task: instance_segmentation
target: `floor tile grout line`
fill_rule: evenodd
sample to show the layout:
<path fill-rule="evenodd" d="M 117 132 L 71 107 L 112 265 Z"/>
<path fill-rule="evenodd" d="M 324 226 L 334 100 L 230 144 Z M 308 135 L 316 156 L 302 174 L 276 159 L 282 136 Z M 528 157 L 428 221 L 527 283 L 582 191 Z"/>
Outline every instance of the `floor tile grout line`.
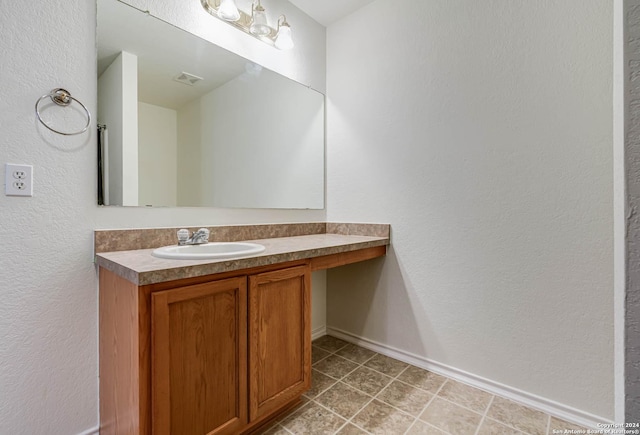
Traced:
<path fill-rule="evenodd" d="M 349 345 L 363 349 L 373 353 L 373 355 L 372 355 L 362 362 L 351 360 L 352 361 L 359 364 L 363 364 L 367 362 L 373 358 L 378 355 L 382 355 L 377 352 L 367 349 L 361 347 L 351 343 L 345 346 L 344 346 L 338 350 L 337 350 L 335 354 L 340 351 L 347 347 Z M 341 358 L 350 359 L 341 355 L 337 355 L 343 357 Z"/>
<path fill-rule="evenodd" d="M 550 433 L 551 417 L 552 416 L 548 415 L 547 422 L 546 434 L 549 435 Z"/>
<path fill-rule="evenodd" d="M 425 422 L 419 418 L 434 400 L 437 396 L 437 394 L 432 394 L 432 397 L 427 402 L 418 414 L 415 421 L 413 423 L 407 430 L 405 434 L 415 425 L 418 420 L 422 422 Z M 438 389 L 438 391 L 442 388 L 442 384 Z M 442 430 L 439 427 L 438 430 Z"/>
<path fill-rule="evenodd" d="M 307 396 L 305 391 L 302 395 L 310 401 L 314 400 L 317 397 L 323 394 L 334 386 L 340 380 L 336 380 L 335 378 L 325 375 L 325 376 L 329 377 L 335 381 L 334 383 L 319 392 L 319 393 L 312 397 Z M 318 372 L 320 373 L 324 375 L 322 372 Z"/>
<path fill-rule="evenodd" d="M 406 434 L 414 427 L 416 423 L 419 419 L 418 417 L 415 417 L 413 421 L 405 431 L 404 434 Z M 431 398 L 428 403 L 432 400 Z M 422 410 L 426 409 L 426 407 Z"/>
<path fill-rule="evenodd" d="M 420 417 L 431 404 L 435 399 L 443 388 L 444 386 L 447 382 L 449 378 L 445 377 L 445 381 L 439 386 L 435 393 L 433 393 L 432 397 L 427 403 L 421 411 L 416 419 L 428 424 L 431 426 L 435 427 L 439 430 L 445 433 L 450 433 L 430 423 L 420 419 Z M 415 421 L 414 424 L 415 426 Z"/>
<path fill-rule="evenodd" d="M 484 391 L 492 396 L 486 408 L 482 413 L 453 401 L 439 395 L 443 388 L 449 381 L 456 382 L 451 378 L 441 375 L 445 380 L 440 386 L 435 393 L 429 390 L 417 386 L 398 378 L 411 367 L 417 367 L 410 364 L 405 363 L 406 365 L 397 375 L 392 376 L 364 365 L 378 355 L 387 356 L 367 349 L 374 353 L 372 356 L 362 362 L 358 362 L 337 354 L 340 351 L 350 344 L 356 347 L 361 347 L 352 343 L 347 343 L 333 352 L 320 346 L 315 346 L 329 354 L 313 364 L 318 363 L 333 354 L 358 365 L 354 369 L 340 378 L 335 377 L 318 370 L 318 372 L 336 381 L 330 386 L 315 396 L 311 401 L 323 394 L 340 383 L 362 393 L 371 398 L 368 402 L 363 405 L 341 428 L 350 423 L 362 430 L 367 431 L 352 422 L 352 419 L 375 400 L 385 404 L 396 410 L 415 419 L 406 431 L 407 432 L 415 425 L 417 420 L 427 424 L 433 427 L 437 427 L 420 419 L 420 416 L 435 399 L 437 397 L 440 399 L 482 416 L 476 432 L 477 433 L 482 425 L 487 420 L 491 420 L 524 434 L 524 432 L 508 423 L 493 419 L 488 414 L 491 407 L 497 395 Z M 396 380 L 407 386 L 432 394 L 431 398 L 424 407 L 417 418 L 407 412 L 378 398 L 379 395 L 389 388 L 392 383 Z M 365 392 L 354 386 L 344 382 L 344 379 L 362 367 L 364 367 L 376 373 L 392 379 L 379 391 L 373 395 Z M 551 414 L 544 413 L 547 419 L 545 435 L 549 435 L 551 420 Z M 515 401 L 515 403 L 526 408 L 532 409 L 525 405 Z M 474 385 L 469 387 L 477 389 Z"/>
<path fill-rule="evenodd" d="M 278 427 L 279 426 L 286 432 L 292 435 L 297 435 L 295 434 L 291 431 L 282 425 L 283 424 L 278 423 Z"/>
<path fill-rule="evenodd" d="M 327 408 L 321 404 L 310 398 L 308 403 L 307 403 L 302 407 L 298 409 L 290 415 L 287 418 L 291 417 L 299 411 L 308 406 L 312 404 L 314 404 L 320 407 L 337 416 L 344 421 L 344 417 L 339 416 L 339 415 Z M 296 433 L 291 430 L 290 430 L 280 423 L 280 424 L 285 430 L 293 435 L 297 435 Z M 341 425 L 340 428 L 342 427 Z"/>
<path fill-rule="evenodd" d="M 316 344 L 315 346 L 332 354 L 334 354 L 350 344 L 352 344 L 353 343 L 345 342 L 343 341 L 345 340 L 340 340 L 346 343 L 339 348 L 333 351 Z M 316 341 L 323 337 L 319 337 L 321 338 L 315 339 L 317 340 L 312 341 L 312 348 L 314 345 L 314 341 Z M 334 338 L 336 337 L 329 336 L 330 337 Z M 324 337 L 329 335 L 327 335 L 323 336 Z"/>
<path fill-rule="evenodd" d="M 418 420 L 418 418 L 415 418 L 414 420 L 405 431 L 404 434 L 406 435 L 415 425 Z"/>
<path fill-rule="evenodd" d="M 395 379 L 390 376 L 371 368 L 366 366 L 362 363 L 357 365 L 357 367 L 340 378 L 336 378 L 336 377 L 326 373 L 316 368 L 314 369 L 318 372 L 326 376 L 339 382 L 342 381 L 356 371 L 361 368 L 365 368 L 379 374 L 391 379 L 390 384 Z M 367 393 L 360 389 L 354 386 L 344 383 L 347 385 L 370 396 L 372 394 Z M 325 391 L 334 386 L 333 385 L 325 390 L 321 393 L 327 392 Z M 320 396 L 319 394 L 314 397 Z"/>
<path fill-rule="evenodd" d="M 350 375 L 359 368 L 363 367 L 367 369 L 371 370 L 386 377 L 390 378 L 395 381 L 397 377 L 401 375 L 399 374 L 394 377 L 372 368 L 365 365 L 364 364 L 370 360 L 375 357 L 372 357 L 366 361 L 362 363 L 353 362 L 359 366 L 355 369 L 349 372 L 341 378 L 337 378 L 320 370 L 316 368 L 314 369 L 324 375 L 333 378 L 331 379 L 341 380 Z M 405 382 L 404 383 L 411 386 L 411 385 Z M 350 362 L 353 361 L 346 359 Z M 347 359 L 343 357 L 342 357 L 340 358 Z M 335 355 L 339 357 L 339 355 Z"/>
<path fill-rule="evenodd" d="M 367 358 L 363 361 L 362 362 L 356 361 L 345 356 L 341 355 L 340 356 L 337 352 L 338 352 L 344 348 L 342 348 L 335 353 L 331 354 L 346 360 L 355 364 L 362 365 L 366 364 L 368 362 L 373 359 L 377 356 L 382 354 L 375 353 L 371 356 Z M 332 355 L 328 355 L 328 356 L 322 359 L 323 360 L 327 358 Z"/>
<path fill-rule="evenodd" d="M 492 395 L 490 400 L 485 410 L 477 427 L 474 435 L 478 435 L 481 428 L 484 423 L 484 422 L 488 417 L 487 415 L 490 408 L 495 398 L 495 395 Z"/>
<path fill-rule="evenodd" d="M 360 429 L 364 430 L 367 433 L 371 433 L 355 423 L 354 424 L 353 419 L 375 400 L 375 397 L 372 396 L 370 400 L 367 402 L 359 409 L 354 413 L 348 421 L 348 422 L 352 424 Z"/>
<path fill-rule="evenodd" d="M 337 435 L 343 428 L 350 424 L 348 420 L 346 420 L 333 434 L 333 435 Z"/>
<path fill-rule="evenodd" d="M 531 433 L 516 427 L 512 424 L 508 422 L 503 421 L 499 419 L 488 415 L 489 409 L 488 407 L 486 413 L 486 418 L 492 421 L 496 422 L 513 430 L 524 435 L 535 435 Z M 507 400 L 527 409 L 542 412 L 532 408 L 520 403 L 498 395 L 494 395 L 491 403 L 492 405 L 495 398 L 499 398 Z M 543 413 L 547 418 L 548 420 L 547 425 L 547 429 L 550 425 L 550 420 L 551 416 L 549 414 Z M 544 435 L 547 435 L 548 429 L 544 432 Z"/>
<path fill-rule="evenodd" d="M 415 385 L 412 384 L 406 381 L 399 378 L 398 378 L 394 380 L 396 380 L 406 385 L 417 389 L 434 395 L 436 394 L 431 390 Z M 439 390 L 440 386 L 436 389 Z M 444 379 L 447 380 L 447 378 Z"/>
<path fill-rule="evenodd" d="M 478 435 L 481 428 L 485 420 L 485 417 L 487 417 L 483 415 L 480 420 L 476 429 L 474 433 L 474 435 Z"/>
<path fill-rule="evenodd" d="M 371 433 L 352 422 L 352 418 L 358 414 L 375 399 L 375 397 L 363 391 L 356 387 L 343 382 L 344 379 L 362 367 L 364 367 L 364 363 L 375 357 L 377 353 L 375 354 L 363 362 L 359 363 L 340 356 L 341 355 L 335 355 L 340 357 L 356 364 L 356 367 L 351 371 L 346 374 L 339 379 L 333 376 L 327 374 L 317 369 L 316 371 L 332 379 L 336 380 L 336 382 L 309 400 L 337 415 L 339 415 L 315 400 L 316 399 L 338 384 L 340 383 L 355 390 L 364 394 L 371 398 L 366 403 L 353 414 L 351 418 L 347 419 L 345 423 L 340 427 L 336 433 L 348 424 L 352 424 L 368 434 Z M 336 352 L 346 347 L 346 345 L 336 351 Z M 341 415 L 340 418 L 345 419 Z M 328 355 L 325 359 L 329 357 Z"/>
<path fill-rule="evenodd" d="M 391 407 L 392 408 L 412 417 L 413 419 L 412 423 L 409 426 L 408 430 L 414 425 L 416 420 L 417 420 L 417 416 L 414 416 L 403 410 L 379 398 L 380 394 L 382 394 L 386 389 L 390 387 L 400 374 L 406 370 L 405 368 L 394 378 L 384 387 L 375 395 L 373 400 L 377 400 L 382 403 Z"/>
<path fill-rule="evenodd" d="M 491 397 L 491 398 L 483 414 L 484 417 L 488 417 L 488 413 L 494 401 L 496 396 L 493 393 Z"/>
<path fill-rule="evenodd" d="M 346 424 L 354 425 L 353 426 L 361 430 L 367 434 L 370 435 L 372 435 L 372 433 L 360 426 L 353 422 L 354 421 L 348 420 L 350 421 Z"/>
<path fill-rule="evenodd" d="M 465 386 L 485 393 L 491 395 L 496 395 L 495 393 L 483 388 L 481 388 L 461 380 L 455 379 L 451 377 L 444 375 L 440 375 L 451 381 Z"/>
<path fill-rule="evenodd" d="M 312 401 L 312 399 L 308 399 L 308 401 L 295 409 L 287 413 L 286 414 L 283 418 L 278 421 L 278 425 L 279 424 L 286 429 L 291 433 L 296 434 L 284 426 L 283 422 L 287 420 L 307 407 Z"/>
<path fill-rule="evenodd" d="M 408 363 L 407 367 L 406 367 L 398 374 L 396 378 L 398 378 L 404 373 L 411 367 L 413 366 L 409 364 Z"/>
<path fill-rule="evenodd" d="M 355 387 L 346 383 L 341 380 L 341 381 L 337 382 L 340 383 L 347 387 L 355 390 L 367 396 L 371 399 L 375 399 L 376 398 L 375 395 L 370 394 Z"/>
<path fill-rule="evenodd" d="M 454 381 L 455 382 L 456 381 L 450 378 L 446 377 L 445 376 L 446 379 L 444 383 L 439 387 L 436 393 L 434 393 L 434 398 L 436 397 L 447 402 L 455 405 L 464 409 L 468 411 L 470 411 L 476 414 L 483 415 L 485 411 L 486 413 L 488 409 L 488 408 L 482 413 L 467 406 L 463 405 L 445 397 L 439 395 L 445 384 L 450 380 Z M 490 400 L 493 401 L 493 398 Z"/>
<path fill-rule="evenodd" d="M 325 393 L 332 388 L 338 383 L 341 382 L 341 379 L 337 379 L 334 377 L 325 374 L 319 371 L 317 371 L 321 374 L 335 381 L 334 383 L 322 390 L 312 397 L 306 395 L 306 393 L 303 393 L 303 396 L 307 398 L 310 401 L 314 400 L 318 397 Z"/>
<path fill-rule="evenodd" d="M 498 423 L 524 435 L 535 435 L 528 432 L 523 431 L 525 430 L 520 429 L 509 423 L 487 416 L 487 419 L 494 421 Z"/>
<path fill-rule="evenodd" d="M 417 418 L 405 411 L 397 407 L 377 398 L 378 397 L 371 397 L 370 394 L 371 400 L 364 407 L 358 410 L 358 413 L 362 411 L 365 407 L 373 401 L 375 400 L 394 409 L 395 410 L 407 415 L 413 418 Z"/>
<path fill-rule="evenodd" d="M 341 419 L 346 420 L 344 424 L 335 432 L 336 434 L 345 426 L 349 424 L 352 424 L 362 430 L 368 434 L 370 434 L 370 432 L 359 426 L 351 421 L 353 417 L 363 410 L 373 399 L 373 398 L 368 402 L 364 405 L 364 406 L 354 413 L 354 415 L 350 418 L 346 418 L 338 414 L 327 407 L 318 402 L 314 400 L 312 401 L 316 404 L 341 418 Z"/>
<path fill-rule="evenodd" d="M 414 420 L 409 427 L 405 432 L 406 433 L 415 423 L 428 404 L 432 401 L 435 394 L 432 393 L 409 384 L 401 381 L 399 378 L 402 374 L 412 366 L 411 364 L 405 363 L 406 365 L 391 381 L 374 396 L 374 399 L 406 414 L 414 418 Z M 426 392 L 432 396 L 427 402 L 427 404 L 422 409 L 416 416 L 411 415 L 410 413 L 395 406 L 379 398 L 379 396 L 396 381 L 402 383 L 420 391 Z M 376 372 L 376 370 L 369 367 L 367 367 Z M 385 373 L 377 372 L 383 374 Z"/>
<path fill-rule="evenodd" d="M 324 374 L 337 380 L 340 381 L 345 378 L 352 374 L 354 372 L 358 370 L 358 369 L 363 366 L 360 364 L 356 364 L 356 367 L 352 370 L 348 372 L 340 378 L 337 378 L 333 376 L 323 373 Z"/>
<path fill-rule="evenodd" d="M 350 372 L 345 375 L 330 387 L 325 390 L 320 394 L 319 394 L 313 399 L 314 403 L 319 403 L 314 400 L 322 394 L 323 394 L 331 388 L 335 387 L 339 382 L 355 390 L 364 394 L 370 398 L 365 404 L 356 411 L 338 431 L 347 425 L 350 424 L 354 426 L 368 434 L 371 433 L 353 422 L 353 418 L 361 412 L 370 404 L 375 400 L 375 395 L 371 395 L 352 385 L 343 382 L 343 380 L 360 368 L 365 367 L 377 373 L 381 373 L 363 365 L 365 364 L 379 354 L 375 352 L 371 357 L 360 363 L 352 361 L 358 365 Z M 317 371 L 335 379 L 333 376 L 327 375 L 319 370 L 316 369 Z M 346 345 L 335 351 L 338 352 L 348 345 Z M 353 361 L 343 357 L 342 358 Z"/>
<path fill-rule="evenodd" d="M 483 411 L 479 411 L 471 408 L 470 406 L 464 405 L 453 400 L 454 399 L 449 399 L 443 396 L 438 396 L 442 399 L 455 404 L 462 407 L 467 410 L 473 411 L 474 413 L 479 414 L 483 416 L 488 412 L 489 408 L 493 401 L 496 396 L 495 394 L 489 392 L 479 388 L 460 382 L 455 379 L 448 377 L 444 376 L 447 380 L 445 384 L 450 381 L 453 383 L 461 384 L 470 388 L 487 394 L 491 396 L 488 404 Z"/>
<path fill-rule="evenodd" d="M 441 396 L 437 396 L 438 398 L 447 402 L 451 404 L 453 404 L 464 409 L 465 410 L 470 411 L 481 416 L 483 416 L 483 413 L 477 411 L 466 406 L 460 404 L 452 400 Z"/>
<path fill-rule="evenodd" d="M 312 367 L 317 364 L 323 361 L 328 358 L 328 357 L 332 355 L 333 354 L 330 354 L 316 361 L 312 361 Z"/>
<path fill-rule="evenodd" d="M 433 400 L 438 397 L 450 403 L 460 406 L 460 405 L 437 395 L 449 378 L 445 378 L 445 382 L 439 387 L 435 394 L 433 392 L 418 388 L 408 383 L 403 382 L 398 379 L 411 365 L 408 365 L 400 372 L 396 376 L 392 378 L 390 376 L 369 367 L 364 366 L 366 361 L 359 365 L 390 378 L 392 379 L 384 388 L 374 395 L 370 394 L 344 382 L 344 379 L 359 368 L 359 366 L 344 376 L 340 379 L 327 375 L 329 377 L 338 381 L 314 397 L 313 401 L 317 403 L 316 399 L 327 392 L 329 390 L 340 384 L 360 392 L 371 399 L 367 402 L 359 409 L 353 415 L 340 429 L 348 424 L 352 424 L 360 429 L 364 429 L 353 423 L 352 419 L 357 415 L 375 400 L 380 402 L 403 414 L 407 415 L 414 420 L 407 430 L 414 426 L 419 417 Z M 412 415 L 406 411 L 395 406 L 383 400 L 379 396 L 396 380 L 410 387 L 418 389 L 431 395 L 431 397 L 427 403 L 418 414 L 417 416 Z M 477 412 L 468 408 L 462 407 L 476 413 Z M 422 422 L 434 427 L 432 424 L 426 422 Z"/>
<path fill-rule="evenodd" d="M 338 433 L 347 423 L 348 425 L 348 419 L 338 414 L 322 404 L 318 402 L 315 399 L 311 401 L 311 402 L 320 407 L 335 415 L 341 419 L 346 421 L 333 433 Z"/>
<path fill-rule="evenodd" d="M 359 413 L 375 399 L 375 397 L 363 391 L 340 380 L 335 384 L 331 387 L 324 392 L 326 392 L 330 389 L 335 387 L 338 384 L 342 384 L 347 387 L 352 389 L 365 395 L 370 399 L 349 418 L 341 417 L 347 420 L 347 424 L 352 423 L 351 419 Z M 320 405 L 328 409 L 328 408 L 315 400 L 321 395 L 317 395 L 313 400 Z M 364 431 L 367 432 L 369 431 Z"/>
<path fill-rule="evenodd" d="M 312 362 L 312 367 L 318 363 L 325 360 L 331 356 L 332 355 L 334 355 L 341 358 L 346 360 L 359 366 L 362 366 L 367 362 L 373 358 L 378 354 L 374 352 L 374 355 L 373 355 L 362 362 L 358 362 L 337 354 L 340 350 L 344 349 L 348 344 L 339 349 L 335 352 L 322 358 L 316 362 Z M 331 377 L 334 379 L 336 379 L 335 377 L 327 374 L 317 369 L 315 369 L 321 373 Z M 346 376 L 347 376 L 353 372 L 349 372 Z"/>
<path fill-rule="evenodd" d="M 403 363 L 407 365 L 392 379 L 397 380 L 399 376 L 407 370 L 411 365 L 407 363 Z"/>
<path fill-rule="evenodd" d="M 490 393 L 492 397 L 490 404 L 486 409 L 484 413 L 484 416 L 489 419 L 518 432 L 524 435 L 534 435 L 518 428 L 514 425 L 510 423 L 499 420 L 499 419 L 488 416 L 488 414 L 490 407 L 493 403 L 494 399 L 498 397 L 502 399 L 507 400 L 516 404 L 524 408 L 542 413 L 549 418 L 549 423 L 551 416 L 548 414 L 543 412 L 519 402 L 509 399 L 505 397 Z M 479 414 L 479 412 L 441 396 L 438 396 L 442 399 L 461 407 L 465 409 Z M 446 377 L 447 381 L 450 380 L 458 382 L 452 378 Z M 478 389 L 478 390 L 487 392 L 484 390 Z M 474 389 L 476 387 L 470 386 Z"/>
<path fill-rule="evenodd" d="M 281 423 L 303 408 L 307 406 L 308 400 L 307 403 L 302 403 L 298 406 L 295 406 L 290 410 L 281 415 L 277 416 L 275 420 L 276 424 L 282 425 L 284 427 Z"/>
<path fill-rule="evenodd" d="M 398 361 L 406 365 L 397 375 L 393 376 L 390 375 L 364 365 L 367 362 L 372 361 L 370 360 L 376 357 L 374 356 L 365 362 L 363 365 L 364 366 L 372 370 L 391 378 L 395 380 L 406 370 L 411 366 L 410 364 L 397 360 L 393 360 Z M 385 356 L 381 354 L 377 354 L 383 356 Z M 394 358 L 386 357 L 392 359 Z"/>
<path fill-rule="evenodd" d="M 445 380 L 438 388 L 435 393 L 415 386 L 400 380 L 399 377 L 408 369 L 413 366 L 409 364 L 393 377 L 374 369 L 364 365 L 377 355 L 373 355 L 372 357 L 361 363 L 356 368 L 339 379 L 320 371 L 317 368 L 316 371 L 337 381 L 329 387 L 317 395 L 312 400 L 314 401 L 323 394 L 340 383 L 357 391 L 362 393 L 371 398 L 371 399 L 355 412 L 348 422 L 361 429 L 365 430 L 353 423 L 352 419 L 368 406 L 372 402 L 376 400 L 414 419 L 410 428 L 414 425 L 416 420 L 419 420 L 419 416 L 434 399 L 442 389 L 449 379 L 443 376 Z M 401 409 L 378 398 L 379 395 L 392 384 L 396 380 L 418 390 L 426 392 L 432 396 L 417 416 L 413 416 L 406 411 Z M 391 379 L 388 384 L 374 395 L 368 393 L 353 385 L 343 382 L 348 376 L 362 367 L 366 368 L 374 372 Z M 441 397 L 440 398 L 450 403 L 460 406 L 456 403 Z M 476 411 L 462 407 L 476 413 Z M 434 425 L 424 422 L 432 426 Z M 369 433 L 366 429 L 365 432 Z"/>
<path fill-rule="evenodd" d="M 516 432 L 518 435 L 522 434 L 523 435 L 533 435 L 512 426 L 507 423 L 501 421 L 487 415 L 484 420 L 487 420 L 498 424 L 506 427 L 511 430 Z"/>
<path fill-rule="evenodd" d="M 362 393 L 366 395 L 372 399 L 376 399 L 374 398 L 376 397 L 362 390 L 357 387 L 343 382 L 344 384 L 358 392 Z M 341 382 L 343 381 L 338 381 Z"/>
<path fill-rule="evenodd" d="M 354 363 L 367 368 L 385 376 L 390 377 L 396 379 L 410 367 L 413 365 L 387 356 L 374 351 L 369 350 L 374 353 L 373 355 L 362 362 L 358 362 L 338 354 L 336 353 L 348 346 L 350 344 L 357 347 L 362 347 L 351 343 L 347 343 L 347 345 L 343 346 L 331 354 L 347 360 Z M 406 365 L 397 375 L 391 376 L 378 370 L 372 368 L 364 365 L 378 355 L 397 361 Z M 327 355 L 319 361 L 312 363 L 312 366 L 328 358 L 331 355 Z M 320 372 L 335 379 L 336 378 L 323 372 Z M 320 348 L 329 352 L 327 349 L 324 349 L 319 346 L 315 346 Z M 349 372 L 345 377 L 352 373 L 353 372 Z M 405 382 L 407 385 L 411 385 Z M 368 350 L 370 349 L 362 348 Z"/>
<path fill-rule="evenodd" d="M 364 365 L 364 364 L 360 367 L 363 367 L 373 371 L 378 374 L 384 375 L 384 376 L 392 379 L 393 381 L 395 378 L 384 373 L 367 366 Z"/>
<path fill-rule="evenodd" d="M 503 397 L 493 394 L 489 403 L 489 405 L 485 411 L 480 424 L 481 426 L 485 420 L 490 420 L 516 431 L 520 434 L 527 435 L 527 433 L 517 428 L 506 422 L 498 420 L 499 419 L 494 418 L 489 415 L 489 411 L 496 397 Z M 518 403 L 517 401 L 513 403 Z M 480 430 L 479 428 L 478 426 L 478 430 Z"/>
<path fill-rule="evenodd" d="M 360 368 L 360 365 L 356 365 L 356 368 L 355 368 L 348 372 L 344 375 L 338 378 L 338 377 L 332 375 L 322 371 L 316 368 L 316 372 L 317 371 L 331 378 L 339 381 L 343 379 L 348 376 L 359 368 Z M 346 360 L 350 362 L 352 361 Z"/>
<path fill-rule="evenodd" d="M 340 383 L 361 393 L 369 397 L 371 399 L 362 406 L 362 407 L 358 409 L 351 418 L 352 418 L 363 410 L 367 406 L 373 401 L 376 400 L 404 414 L 408 415 L 413 418 L 418 418 L 413 416 L 407 412 L 397 407 L 382 400 L 378 399 L 377 395 L 389 386 L 392 382 L 387 385 L 379 392 L 374 395 L 368 393 L 354 386 L 340 380 L 334 384 L 330 387 L 323 391 L 322 395 L 330 389 L 335 387 L 339 383 Z M 321 394 L 319 394 L 310 400 L 316 401 L 316 400 Z M 430 398 L 429 402 L 432 400 Z"/>
<path fill-rule="evenodd" d="M 389 376 L 389 375 L 372 368 L 364 365 L 379 353 L 375 353 L 372 357 L 360 364 L 356 368 L 339 379 L 318 370 L 317 371 L 339 382 L 337 382 L 314 397 L 314 399 L 325 393 L 327 391 L 356 371 L 362 367 L 366 368 L 391 379 L 391 381 L 381 390 L 374 395 L 372 399 L 354 414 L 354 416 L 360 412 L 374 400 L 377 400 L 399 411 L 412 417 L 409 413 L 390 404 L 382 400 L 378 400 L 377 397 L 380 393 L 386 389 L 396 380 L 414 388 L 417 388 L 432 394 L 433 396 L 415 419 L 419 419 L 420 415 L 425 411 L 428 406 L 436 397 L 447 402 L 463 408 L 463 409 L 482 415 L 481 422 L 484 418 L 484 414 L 488 411 L 489 406 L 486 408 L 483 414 L 482 414 L 475 410 L 448 399 L 439 395 L 440 392 L 447 383 L 454 380 L 446 376 L 438 375 L 443 377 L 445 380 L 440 386 L 435 393 L 420 388 L 398 379 L 402 374 L 413 365 L 406 363 L 406 367 L 394 377 Z M 344 384 L 353 388 L 371 397 L 371 395 L 354 386 L 343 382 Z M 337 350 L 337 352 L 345 347 L 345 346 Z M 493 394 L 492 396 L 491 403 L 493 400 Z M 335 355 L 340 357 L 340 355 Z"/>

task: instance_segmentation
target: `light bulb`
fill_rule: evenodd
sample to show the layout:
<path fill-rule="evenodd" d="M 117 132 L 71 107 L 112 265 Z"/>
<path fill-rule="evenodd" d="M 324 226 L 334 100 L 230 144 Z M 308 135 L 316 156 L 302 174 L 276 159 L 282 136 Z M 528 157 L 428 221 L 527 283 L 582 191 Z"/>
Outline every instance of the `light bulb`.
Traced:
<path fill-rule="evenodd" d="M 260 36 L 265 36 L 271 34 L 271 29 L 268 25 L 265 10 L 259 3 L 253 8 L 252 19 L 252 23 L 250 27 L 250 31 L 253 35 Z"/>
<path fill-rule="evenodd" d="M 292 38 L 292 34 L 290 26 L 286 22 L 280 26 L 275 40 L 275 47 L 281 50 L 288 50 L 293 48 L 294 44 Z"/>
<path fill-rule="evenodd" d="M 240 13 L 236 5 L 234 0 L 222 0 L 217 12 L 218 16 L 222 19 L 226 21 L 238 21 L 240 18 Z"/>

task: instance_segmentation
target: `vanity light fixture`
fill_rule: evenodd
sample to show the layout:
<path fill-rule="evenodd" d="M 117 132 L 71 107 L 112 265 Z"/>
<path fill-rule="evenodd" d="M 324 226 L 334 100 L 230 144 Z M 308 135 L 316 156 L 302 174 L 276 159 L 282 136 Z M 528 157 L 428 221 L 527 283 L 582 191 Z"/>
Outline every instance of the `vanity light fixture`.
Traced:
<path fill-rule="evenodd" d="M 239 11 L 235 3 L 235 0 L 221 0 L 220 4 L 217 11 L 217 16 L 222 19 L 226 21 L 234 22 L 239 20 L 241 16 Z"/>
<path fill-rule="evenodd" d="M 292 35 L 290 26 L 286 20 L 286 16 L 281 15 L 278 20 L 278 26 L 275 41 L 275 47 L 281 50 L 288 50 L 293 48 L 294 44 L 292 39 Z"/>
<path fill-rule="evenodd" d="M 260 40 L 281 50 L 288 50 L 294 47 L 292 36 L 291 28 L 283 14 L 279 18 L 275 29 L 269 26 L 264 8 L 261 4 L 261 0 L 253 0 L 250 14 L 238 9 L 234 0 L 201 0 L 201 4 L 208 13 L 255 37 Z"/>
<path fill-rule="evenodd" d="M 252 22 L 249 29 L 251 34 L 258 36 L 266 36 L 271 34 L 272 29 L 268 25 L 265 10 L 262 6 L 259 0 L 257 2 L 252 4 Z"/>

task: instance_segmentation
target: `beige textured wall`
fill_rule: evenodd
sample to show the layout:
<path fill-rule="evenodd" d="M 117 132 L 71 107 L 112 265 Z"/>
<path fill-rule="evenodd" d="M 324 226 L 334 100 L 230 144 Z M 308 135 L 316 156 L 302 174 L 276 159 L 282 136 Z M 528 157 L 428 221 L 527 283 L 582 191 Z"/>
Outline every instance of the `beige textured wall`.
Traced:
<path fill-rule="evenodd" d="M 640 422 L 640 322 L 640 254 L 640 89 L 640 33 L 640 0 L 625 0 L 626 39 L 625 61 L 626 73 L 625 105 L 626 115 L 625 157 L 626 167 L 626 212 L 627 242 L 626 251 L 627 257 L 626 270 L 625 345 L 625 418 L 627 422 Z"/>
<path fill-rule="evenodd" d="M 82 0 L 42 2 L 37 7 L 25 2 L 2 2 L 0 9 L 0 75 L 4 98 L 12 103 L 0 112 L 0 167 L 6 162 L 32 164 L 34 168 L 34 198 L 0 197 L 0 239 L 3 243 L 0 262 L 0 434 L 67 434 L 92 433 L 98 422 L 97 282 L 93 261 L 92 233 L 94 229 L 114 228 L 312 221 L 323 221 L 326 214 L 324 210 L 237 210 L 206 208 L 99 208 L 96 204 L 96 135 L 94 131 L 79 136 L 63 137 L 49 132 L 35 121 L 33 106 L 37 98 L 56 87 L 65 87 L 95 114 L 97 89 L 96 68 L 96 2 Z M 284 0 L 273 0 L 273 12 L 282 11 L 300 30 L 296 32 L 296 48 L 283 54 L 205 13 L 198 2 L 155 1 L 135 1 L 172 23 L 196 32 L 225 47 L 238 50 L 253 61 L 276 66 L 279 72 L 323 91 L 325 80 L 325 29 Z M 78 119 L 62 116 L 57 119 L 59 128 L 73 128 Z"/>
<path fill-rule="evenodd" d="M 491 383 L 505 385 L 519 394 L 593 420 L 614 419 L 612 76 L 613 72 L 613 3 L 600 0 L 488 1 L 378 0 L 328 28 L 328 218 L 334 221 L 380 221 L 392 224 L 392 249 L 385 260 L 328 272 L 327 325 L 471 375 Z"/>

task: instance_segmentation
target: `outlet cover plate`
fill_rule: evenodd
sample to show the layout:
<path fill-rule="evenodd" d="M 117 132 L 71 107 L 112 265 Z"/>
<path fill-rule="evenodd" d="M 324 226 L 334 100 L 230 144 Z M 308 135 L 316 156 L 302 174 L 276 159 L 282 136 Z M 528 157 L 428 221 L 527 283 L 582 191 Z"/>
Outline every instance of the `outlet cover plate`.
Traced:
<path fill-rule="evenodd" d="M 33 197 L 33 166 L 29 165 L 7 163 L 5 166 L 5 194 L 8 196 L 20 196 Z"/>

